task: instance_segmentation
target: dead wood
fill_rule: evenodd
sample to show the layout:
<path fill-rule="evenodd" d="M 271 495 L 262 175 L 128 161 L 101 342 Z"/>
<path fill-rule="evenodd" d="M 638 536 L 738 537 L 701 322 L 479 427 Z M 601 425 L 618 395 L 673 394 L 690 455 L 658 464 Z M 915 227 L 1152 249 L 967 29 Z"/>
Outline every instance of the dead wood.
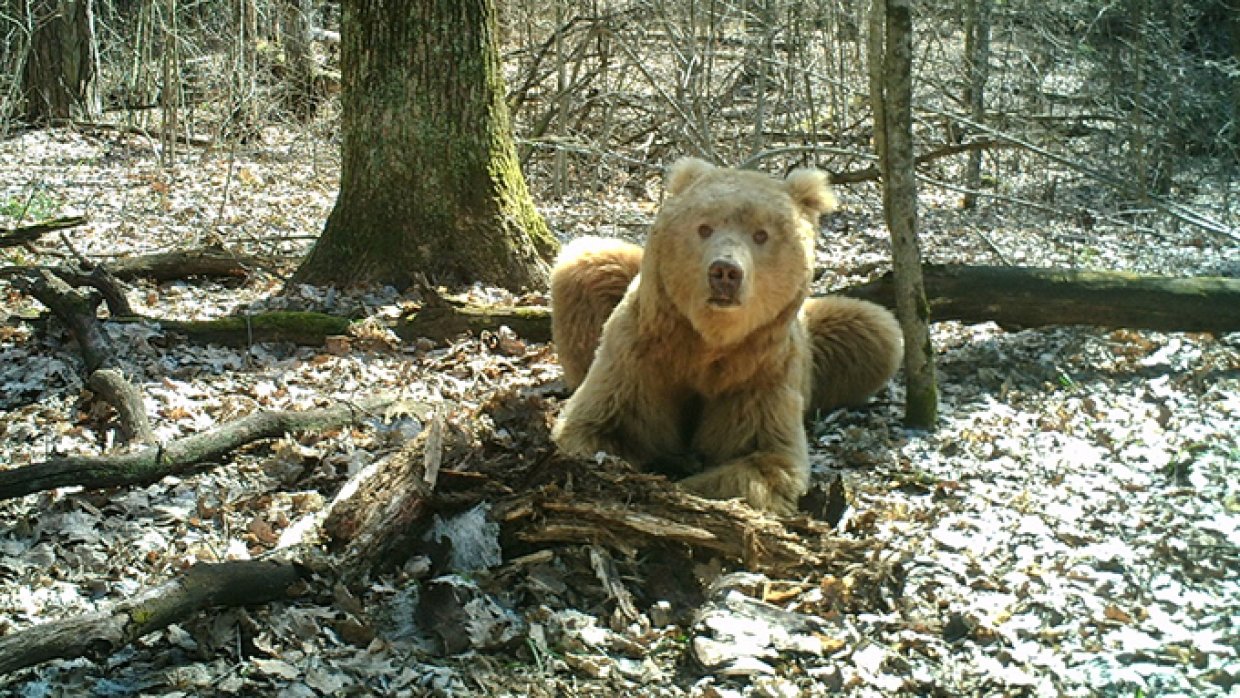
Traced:
<path fill-rule="evenodd" d="M 1011 267 L 932 265 L 923 269 L 932 320 L 993 321 L 1003 326 L 1025 328 L 1058 325 L 1086 325 L 1169 331 L 1222 333 L 1240 331 L 1240 279 L 1210 277 L 1182 278 L 1146 276 L 1129 273 Z M 863 298 L 891 307 L 893 300 L 893 281 L 889 273 L 877 280 L 838 291 L 844 295 Z"/>
<path fill-rule="evenodd" d="M 183 335 L 187 341 L 198 344 L 212 343 L 227 346 L 244 347 L 263 342 L 287 342 L 302 346 L 322 346 L 327 337 L 348 334 L 351 321 L 346 318 L 313 312 L 291 311 L 274 311 L 250 315 L 237 315 L 214 319 L 189 321 L 141 317 L 115 318 L 118 322 L 146 322 L 155 324 L 164 330 Z"/>
<path fill-rule="evenodd" d="M 992 321 L 1006 327 L 1028 328 L 1062 325 L 1086 325 L 1177 332 L 1240 332 L 1240 279 L 1216 277 L 1163 277 L 1116 272 L 960 265 L 926 265 L 923 271 L 932 321 L 957 320 L 976 323 Z M 524 338 L 543 342 L 549 334 L 549 310 L 541 307 L 467 307 L 451 304 L 436 308 L 431 318 L 419 321 L 419 313 L 401 321 L 396 331 L 404 339 L 423 337 L 444 341 L 463 332 L 495 331 L 507 325 Z M 891 274 L 871 281 L 837 290 L 834 294 L 863 298 L 895 309 Z"/>
<path fill-rule="evenodd" d="M 772 574 L 828 570 L 863 561 L 873 548 L 871 542 L 834 536 L 828 524 L 804 518 L 798 520 L 795 533 L 779 520 L 763 514 L 738 501 L 706 500 L 678 489 L 663 477 L 635 472 L 620 476 L 595 492 L 583 492 L 578 481 L 572 490 L 553 484 L 532 492 L 517 495 L 497 504 L 494 515 L 517 539 L 533 544 L 588 543 L 602 545 L 631 557 L 651 547 L 668 547 L 742 563 L 747 569 Z M 615 466 L 588 464 L 615 478 L 618 471 Z M 564 462 L 554 458 L 546 467 L 553 468 Z M 579 471 L 580 463 L 569 470 Z"/>
<path fill-rule="evenodd" d="M 0 229 L 0 249 L 18 246 L 32 242 L 49 233 L 82 225 L 86 223 L 88 219 L 84 216 L 68 216 L 40 222 L 35 224 L 9 229 Z"/>
<path fill-rule="evenodd" d="M 110 273 L 108 269 L 102 266 L 96 266 L 87 273 L 65 269 L 56 269 L 52 270 L 54 274 L 74 286 L 88 286 L 95 289 L 100 293 L 112 317 L 135 315 L 127 297 L 127 290 L 117 277 Z"/>
<path fill-rule="evenodd" d="M 364 578 L 376 565 L 400 562 L 409 555 L 408 548 L 418 530 L 417 525 L 427 517 L 430 510 L 430 498 L 435 488 L 444 447 L 445 421 L 437 412 L 419 435 L 398 451 L 364 468 L 345 485 L 330 505 L 321 527 L 329 548 L 337 556 L 336 568 L 348 584 Z M 465 433 L 453 430 L 454 445 Z"/>
<path fill-rule="evenodd" d="M 864 561 L 875 551 L 871 542 L 836 536 L 828 524 L 805 517 L 784 521 L 767 516 L 739 502 L 702 499 L 679 489 L 662 476 L 639 472 L 616 458 L 598 462 L 561 457 L 548 437 L 547 406 L 540 398 L 509 392 L 495 396 L 479 410 L 429 418 L 427 428 L 401 450 L 367 467 L 345 486 L 330 507 L 321 529 L 336 562 L 333 566 L 350 582 L 356 582 L 377 566 L 399 564 L 410 555 L 432 511 L 463 509 L 483 500 L 492 504 L 491 517 L 504 529 L 504 538 L 523 548 L 568 544 L 594 544 L 631 558 L 652 548 L 670 549 L 682 555 L 723 558 L 766 573 L 834 570 Z"/>
<path fill-rule="evenodd" d="M 181 475 L 207 469 L 237 448 L 261 439 L 274 438 L 293 432 L 328 429 L 355 422 L 392 404 L 392 398 L 378 397 L 356 403 L 341 403 L 328 407 L 304 411 L 260 411 L 211 430 L 133 452 L 111 456 L 70 456 L 0 471 L 0 501 L 60 487 L 79 486 L 88 489 L 151 483 L 169 475 Z"/>
<path fill-rule="evenodd" d="M 1018 267 L 927 265 L 924 270 L 927 296 L 932 308 L 932 320 L 993 321 L 1006 327 L 1037 327 L 1059 325 L 1087 325 L 1168 331 L 1230 332 L 1240 329 L 1240 280 L 1214 277 L 1182 278 L 1146 276 L 1117 272 L 1096 272 Z M 314 312 L 275 311 L 252 315 L 189 321 L 132 316 L 110 318 L 116 322 L 151 322 L 192 342 L 244 347 L 258 342 L 288 342 L 303 346 L 321 346 L 327 337 L 349 334 L 350 319 Z M 425 338 L 444 343 L 466 333 L 495 332 L 505 325 L 530 342 L 550 340 L 550 310 L 542 306 L 479 306 L 445 301 L 400 318 L 393 329 L 405 342 Z M 890 277 L 882 277 L 862 284 L 838 290 L 834 293 L 867 299 L 894 308 Z M 28 271 L 12 268 L 3 271 L 10 276 Z"/>
<path fill-rule="evenodd" d="M 550 326 L 549 311 L 543 307 L 489 307 L 455 303 L 445 301 L 431 304 L 400 319 L 394 331 L 404 340 L 423 338 L 445 341 L 465 333 L 479 334 L 484 331 L 495 331 L 506 325 L 522 338 L 532 341 L 544 342 L 550 340 Z"/>
<path fill-rule="evenodd" d="M 165 281 L 199 276 L 208 277 L 245 277 L 255 268 L 271 264 L 270 260 L 233 253 L 221 247 L 206 247 L 192 250 L 157 253 L 112 259 L 102 265 L 121 279 L 149 278 L 158 281 Z"/>
<path fill-rule="evenodd" d="M 31 268 L 18 270 L 11 275 L 16 286 L 37 299 L 63 322 L 76 340 L 84 360 L 88 382 L 117 412 L 122 431 L 126 439 L 147 443 L 154 441 L 154 433 L 144 408 L 140 391 L 123 377 L 116 352 L 96 316 L 98 300 L 73 288 L 63 280 L 48 270 Z"/>
<path fill-rule="evenodd" d="M 75 128 L 83 131 L 110 132 L 144 137 L 153 141 L 164 142 L 170 140 L 180 144 L 201 147 L 209 147 L 214 143 L 214 139 L 203 136 L 188 136 L 183 134 L 154 130 L 150 130 L 131 125 L 96 122 L 76 121 L 72 123 Z"/>
<path fill-rule="evenodd" d="M 144 635 L 188 619 L 205 609 L 260 604 L 291 597 L 307 575 L 304 569 L 294 563 L 267 561 L 231 561 L 219 563 L 198 563 L 167 583 L 141 591 L 133 597 L 119 602 L 106 612 L 44 623 L 0 638 L 0 676 L 53 659 L 71 659 L 83 657 L 100 662 Z"/>

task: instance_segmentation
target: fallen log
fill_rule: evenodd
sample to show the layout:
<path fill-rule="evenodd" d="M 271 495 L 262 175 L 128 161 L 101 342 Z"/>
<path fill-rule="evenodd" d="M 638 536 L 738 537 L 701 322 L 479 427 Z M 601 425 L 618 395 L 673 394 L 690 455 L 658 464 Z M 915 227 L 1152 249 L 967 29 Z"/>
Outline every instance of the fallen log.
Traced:
<path fill-rule="evenodd" d="M 216 319 L 188 321 L 141 317 L 117 318 L 120 322 L 145 322 L 155 324 L 164 330 L 183 335 L 188 341 L 198 344 L 212 343 L 227 346 L 244 347 L 263 342 L 286 342 L 302 346 L 322 346 L 328 336 L 345 335 L 349 333 L 350 319 L 321 313 L 297 311 L 275 311 L 249 315 L 235 315 Z"/>
<path fill-rule="evenodd" d="M 395 401 L 390 398 L 376 397 L 356 403 L 341 403 L 328 407 L 304 411 L 260 411 L 208 431 L 129 453 L 110 456 L 69 456 L 0 471 L 0 501 L 60 487 L 77 486 L 90 489 L 118 486 L 148 484 L 169 475 L 182 475 L 203 470 L 239 447 L 260 439 L 276 438 L 286 433 L 332 428 L 357 421 L 363 416 L 380 412 Z"/>
<path fill-rule="evenodd" d="M 780 521 L 737 502 L 704 500 L 670 486 L 663 477 L 640 473 L 616 458 L 597 462 L 553 456 L 545 407 L 539 397 L 512 392 L 495 395 L 480 409 L 440 411 L 426 418 L 427 428 L 398 452 L 373 464 L 348 482 L 326 511 L 319 528 L 330 554 L 310 545 L 299 562 L 236 562 L 196 565 L 176 580 L 141 592 L 104 613 L 48 623 L 0 638 L 0 675 L 55 658 L 106 658 L 142 635 L 183 620 L 207 608 L 259 604 L 293 596 L 313 569 L 334 581 L 358 582 L 374 570 L 403 562 L 432 511 L 446 503 L 455 509 L 479 501 L 493 502 L 492 515 L 512 539 L 534 546 L 588 543 L 631 555 L 653 548 L 668 548 L 689 559 L 696 554 L 743 563 L 754 572 L 794 572 L 807 576 L 835 576 L 860 594 L 888 583 L 894 563 L 880 559 L 877 541 L 835 536 L 827 524 L 804 517 Z M 190 438 L 169 444 L 168 458 L 184 450 Z M 602 550 L 591 552 L 605 562 Z"/>
<path fill-rule="evenodd" d="M 128 300 L 126 287 L 103 266 L 96 266 L 87 273 L 66 269 L 51 269 L 55 275 L 73 286 L 94 288 L 101 294 L 111 316 L 127 316 L 136 314 Z"/>
<path fill-rule="evenodd" d="M 84 216 L 69 216 L 43 221 L 33 224 L 10 229 L 0 229 L 0 249 L 18 246 L 32 242 L 49 233 L 67 229 L 85 224 L 88 219 Z"/>
<path fill-rule="evenodd" d="M 1078 271 L 1017 267 L 926 265 L 924 275 L 933 321 L 995 322 L 1005 327 L 1025 328 L 1061 325 L 1087 325 L 1164 331 L 1215 332 L 1240 332 L 1240 279 L 1213 277 L 1186 278 L 1147 276 L 1117 272 Z M 215 343 L 228 346 L 246 346 L 260 342 L 288 342 L 303 346 L 321 346 L 328 336 L 347 335 L 351 319 L 316 312 L 276 311 L 251 315 L 189 321 L 138 316 L 110 318 L 116 322 L 149 322 L 180 334 L 193 343 Z M 423 308 L 399 319 L 391 329 L 405 342 L 424 338 L 445 343 L 464 333 L 494 332 L 506 325 L 527 341 L 550 341 L 550 309 L 539 306 L 482 306 L 448 301 Z M 834 294 L 863 298 L 894 309 L 890 274 L 868 282 L 837 290 Z M 12 276 L 15 269 L 1 270 Z"/>
<path fill-rule="evenodd" d="M 398 336 L 407 341 L 423 338 L 445 341 L 465 333 L 479 334 L 484 331 L 496 331 L 502 326 L 507 326 L 519 336 L 530 341 L 543 342 L 550 340 L 550 317 L 548 309 L 540 306 L 494 307 L 446 302 L 434 303 L 401 318 L 394 329 Z"/>
<path fill-rule="evenodd" d="M 157 253 L 112 259 L 102 264 L 113 274 L 121 279 L 149 278 L 159 282 L 196 276 L 219 277 L 245 277 L 256 267 L 271 263 L 261 258 L 236 254 L 220 247 L 206 247 L 192 250 Z"/>
<path fill-rule="evenodd" d="M 492 504 L 490 517 L 504 528 L 504 537 L 530 547 L 566 544 L 597 544 L 632 558 L 644 550 L 660 547 L 743 563 L 748 569 L 772 573 L 834 569 L 864 562 L 875 549 L 872 542 L 836 536 L 828 523 L 803 516 L 788 521 L 770 517 L 738 501 L 719 501 L 700 498 L 674 486 L 663 476 L 640 472 L 618 459 L 593 461 L 559 456 L 549 438 L 546 407 L 538 399 L 513 393 L 495 395 L 480 411 L 432 417 L 421 434 L 396 453 L 373 463 L 349 481 L 329 506 L 321 528 L 338 571 L 350 582 L 360 580 L 378 564 L 397 565 L 409 556 L 432 511 L 461 511 L 484 501 Z"/>
<path fill-rule="evenodd" d="M 993 321 L 1005 327 L 1028 328 L 1062 325 L 1082 325 L 1177 332 L 1240 332 L 1240 279 L 1213 277 L 1165 277 L 1116 272 L 954 265 L 925 265 L 924 278 L 932 321 L 956 320 L 975 323 Z M 512 328 L 519 336 L 536 342 L 549 340 L 550 310 L 540 307 L 477 307 L 449 303 L 406 316 L 397 325 L 395 332 L 405 340 L 421 337 L 444 341 L 464 332 L 497 331 L 502 325 Z M 893 281 L 890 272 L 878 279 L 834 291 L 832 295 L 843 295 L 866 299 L 894 309 Z"/>
<path fill-rule="evenodd" d="M 193 344 L 215 344 L 234 347 L 245 347 L 264 342 L 285 342 L 301 346 L 322 346 L 329 337 L 349 334 L 352 319 L 317 312 L 299 311 L 273 311 L 247 315 L 236 315 L 204 320 L 182 320 L 161 318 L 134 314 L 109 317 L 104 321 L 123 324 L 144 323 L 174 334 Z M 31 317 L 26 320 L 37 326 L 41 321 L 39 317 Z"/>
<path fill-rule="evenodd" d="M 494 515 L 515 537 L 525 542 L 543 544 L 600 544 L 631 557 L 650 547 L 677 547 L 743 564 L 746 569 L 775 575 L 827 570 L 864 562 L 876 547 L 871 541 L 835 536 L 828 524 L 802 516 L 793 532 L 786 523 L 757 511 L 740 502 L 703 499 L 673 486 L 661 476 L 632 472 L 595 494 L 582 494 L 577 486 L 571 492 L 555 485 L 500 501 L 496 506 Z M 617 492 L 623 492 L 629 497 L 621 503 Z"/>
<path fill-rule="evenodd" d="M 925 268 L 926 291 L 933 320 L 992 321 L 1006 327 L 1028 328 L 1058 325 L 1077 325 L 1169 331 L 1226 333 L 1240 331 L 1240 279 L 1213 277 L 1180 278 L 1138 275 L 1132 273 L 1011 267 L 930 265 Z M 840 290 L 840 294 L 869 300 L 893 307 L 893 280 L 890 272 L 877 280 Z"/>
<path fill-rule="evenodd" d="M 292 597 L 308 573 L 296 563 L 268 561 L 231 561 L 219 563 L 198 563 L 167 583 L 138 592 L 135 596 L 119 602 L 106 612 L 44 623 L 0 638 L 0 676 L 53 659 L 88 658 L 95 661 L 102 661 L 142 636 L 188 619 L 205 609 L 261 604 Z"/>

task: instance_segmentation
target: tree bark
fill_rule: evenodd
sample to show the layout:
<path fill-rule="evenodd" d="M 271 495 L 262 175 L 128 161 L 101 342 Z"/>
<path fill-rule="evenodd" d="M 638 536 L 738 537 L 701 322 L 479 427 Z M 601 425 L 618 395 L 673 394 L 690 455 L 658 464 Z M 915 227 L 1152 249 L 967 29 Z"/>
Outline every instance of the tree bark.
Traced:
<path fill-rule="evenodd" d="M 309 574 L 296 564 L 268 561 L 233 561 L 220 563 L 198 563 L 177 578 L 162 585 L 145 590 L 116 604 L 107 612 L 44 623 L 0 638 L 0 676 L 53 659 L 89 658 L 101 662 L 142 636 L 187 619 L 207 608 L 254 605 L 291 597 L 298 585 Z"/>
<path fill-rule="evenodd" d="M 431 511 L 431 497 L 436 485 L 445 447 L 444 436 L 446 426 L 442 414 L 436 414 L 418 436 L 395 453 L 385 457 L 358 473 L 340 492 L 331 504 L 321 527 L 329 548 L 338 556 L 337 568 L 347 582 L 359 581 L 378 565 L 403 562 L 409 555 L 409 546 L 418 533 L 417 524 L 423 521 Z"/>
<path fill-rule="evenodd" d="M 343 159 L 340 194 L 319 240 L 295 276 L 294 282 L 338 284 L 377 282 L 403 286 L 424 279 L 436 284 L 461 285 L 478 281 L 514 289 L 543 287 L 556 243 L 532 203 L 516 158 L 501 71 L 494 0 L 426 0 L 396 4 L 372 0 L 348 0 L 342 5 Z"/>
<path fill-rule="evenodd" d="M 301 346 L 322 346 L 327 337 L 347 334 L 351 321 L 347 318 L 319 313 L 299 311 L 277 311 L 248 316 L 232 316 L 208 320 L 188 321 L 148 318 L 122 318 L 126 321 L 156 322 L 161 329 L 184 335 L 188 341 L 197 344 L 218 344 L 226 346 L 246 347 L 263 342 L 287 342 Z"/>
<path fill-rule="evenodd" d="M 310 0 L 279 0 L 278 4 L 280 31 L 280 44 L 283 50 L 284 65 L 287 72 L 285 79 L 286 99 L 289 108 L 298 119 L 304 122 L 313 118 L 326 95 L 325 84 L 321 77 L 321 70 L 313 55 L 312 44 L 313 27 L 312 23 L 313 5 Z"/>
<path fill-rule="evenodd" d="M 884 216 L 892 238 L 893 266 L 896 283 L 896 307 L 904 337 L 906 393 L 905 425 L 929 430 L 937 423 L 938 398 L 929 328 L 930 310 L 925 295 L 917 230 L 916 174 L 914 168 L 911 109 L 912 27 L 910 0 L 873 0 L 870 25 L 869 47 L 871 96 L 875 118 L 875 139 L 883 181 L 883 200 Z"/>
<path fill-rule="evenodd" d="M 395 329 L 397 335 L 408 342 L 421 337 L 439 340 L 447 340 L 465 333 L 479 334 L 484 331 L 496 331 L 502 326 L 507 326 L 523 339 L 530 341 L 545 342 L 551 339 L 548 309 L 540 307 L 488 307 L 465 304 L 445 303 L 427 306 L 400 319 Z"/>
<path fill-rule="evenodd" d="M 862 564 L 873 549 L 872 542 L 834 537 L 828 524 L 803 518 L 796 531 L 740 502 L 703 499 L 673 486 L 663 477 L 637 473 L 623 473 L 592 463 L 588 466 L 601 471 L 610 479 L 606 490 L 584 493 L 552 486 L 512 496 L 497 503 L 495 516 L 515 538 L 531 544 L 563 543 L 600 544 L 630 557 L 652 547 L 677 547 L 742 563 L 748 570 L 774 574 L 805 573 L 814 570 L 845 567 L 845 561 Z M 622 504 L 617 494 L 625 493 Z"/>
<path fill-rule="evenodd" d="M 1178 278 L 1140 275 L 1122 272 L 1064 270 L 1045 268 L 930 265 L 923 268 L 923 279 L 933 321 L 955 320 L 974 323 L 992 321 L 1009 328 L 1079 325 L 1177 332 L 1204 332 L 1223 333 L 1240 331 L 1240 279 L 1213 277 Z M 322 346 L 328 337 L 348 334 L 351 320 L 323 313 L 286 311 L 197 321 L 172 320 L 147 317 L 112 317 L 109 322 L 149 322 L 181 335 L 191 343 L 242 346 L 271 341 L 288 342 L 303 346 Z M 419 310 L 399 319 L 391 328 L 404 342 L 423 338 L 447 342 L 461 335 L 494 332 L 506 326 L 524 341 L 543 342 L 550 341 L 550 312 L 541 306 L 482 306 L 447 302 Z M 838 290 L 832 294 L 863 298 L 895 310 L 895 285 L 891 273 L 871 281 Z"/>
<path fill-rule="evenodd" d="M 1221 334 L 1240 331 L 1240 279 L 1216 277 L 1177 278 L 1104 271 L 1065 270 L 1046 268 L 949 265 L 928 265 L 923 268 L 923 279 L 931 316 L 935 321 L 994 322 L 1009 329 L 1075 325 L 1175 332 L 1209 332 Z M 430 319 L 420 320 L 423 310 L 398 322 L 397 334 L 407 341 L 420 337 L 446 341 L 464 332 L 495 331 L 505 325 L 530 342 L 549 340 L 550 312 L 544 307 L 507 308 L 449 304 L 435 309 Z M 896 306 L 896 284 L 890 272 L 874 280 L 834 291 L 831 295 L 849 296 L 869 300 L 894 310 Z"/>
<path fill-rule="evenodd" d="M 804 517 L 782 522 L 742 503 L 703 499 L 671 486 L 665 477 L 638 472 L 622 461 L 565 458 L 554 452 L 545 411 L 514 392 L 495 394 L 477 411 L 433 416 L 422 433 L 401 450 L 358 473 L 332 504 L 321 528 L 335 557 L 334 567 L 349 581 L 357 581 L 377 568 L 406 560 L 431 511 L 458 511 L 483 501 L 492 503 L 491 518 L 503 526 L 507 538 L 533 546 L 568 543 L 596 543 L 630 556 L 654 547 L 687 549 L 744 563 L 751 570 L 769 572 L 807 572 L 864 562 L 875 549 L 872 541 L 847 540 L 834 536 L 829 524 Z M 456 470 L 468 464 L 467 473 Z"/>
<path fill-rule="evenodd" d="M 26 7 L 33 29 L 22 75 L 22 87 L 24 94 L 24 119 L 31 123 L 43 123 L 55 120 L 69 120 L 76 114 L 91 118 L 100 111 L 96 86 L 97 58 L 94 34 L 93 0 L 32 0 Z"/>

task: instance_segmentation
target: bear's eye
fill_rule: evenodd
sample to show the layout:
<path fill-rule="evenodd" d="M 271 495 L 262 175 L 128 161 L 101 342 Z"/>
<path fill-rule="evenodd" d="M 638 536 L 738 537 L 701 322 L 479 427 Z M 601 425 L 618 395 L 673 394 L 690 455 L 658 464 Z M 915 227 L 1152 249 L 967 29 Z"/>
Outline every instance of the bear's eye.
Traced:
<path fill-rule="evenodd" d="M 700 237 L 705 238 L 709 238 L 714 232 L 712 227 L 705 224 L 703 224 L 698 227 L 698 233 Z"/>
<path fill-rule="evenodd" d="M 763 229 L 760 229 L 753 233 L 753 239 L 755 243 L 760 245 L 766 242 L 769 237 L 767 231 Z"/>

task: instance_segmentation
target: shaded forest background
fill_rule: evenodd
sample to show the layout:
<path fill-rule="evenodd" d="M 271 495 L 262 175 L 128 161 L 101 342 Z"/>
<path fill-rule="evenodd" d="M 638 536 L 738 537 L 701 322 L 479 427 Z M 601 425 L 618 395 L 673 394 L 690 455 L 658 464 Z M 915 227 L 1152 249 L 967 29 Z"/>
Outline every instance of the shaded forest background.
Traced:
<path fill-rule="evenodd" d="M 1045 231 L 1050 244 L 1088 251 L 1088 240 L 1075 239 L 1099 224 L 1156 232 L 1168 226 L 1191 226 L 1203 235 L 1236 239 L 1236 170 L 1240 160 L 1240 14 L 1229 0 L 1049 2 L 963 0 L 947 3 L 915 3 L 914 112 L 922 185 L 968 208 L 980 199 L 1047 213 L 1075 232 Z M 660 168 L 680 154 L 698 154 L 722 163 L 779 171 L 807 163 L 830 170 L 841 183 L 874 181 L 865 51 L 867 3 L 846 1 L 659 2 L 505 2 L 501 7 L 508 90 L 523 168 L 538 201 L 551 203 L 625 188 L 640 192 L 656 186 Z M 291 128 L 308 138 L 332 140 L 337 126 L 339 4 L 301 0 L 209 2 L 96 0 L 9 0 L 1 17 L 0 134 L 47 121 L 140 130 L 163 143 L 165 154 L 196 146 L 219 155 L 262 139 L 264 128 Z M 9 202 L 18 219 L 38 218 L 28 203 L 55 196 L 31 181 L 29 202 Z"/>

